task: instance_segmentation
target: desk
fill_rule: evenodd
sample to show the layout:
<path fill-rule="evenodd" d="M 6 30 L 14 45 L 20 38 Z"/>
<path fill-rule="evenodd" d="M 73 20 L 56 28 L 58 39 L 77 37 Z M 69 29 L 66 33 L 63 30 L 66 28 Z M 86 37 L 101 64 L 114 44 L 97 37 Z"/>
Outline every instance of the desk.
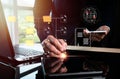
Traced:
<path fill-rule="evenodd" d="M 13 65 L 9 62 L 10 63 L 5 63 L 1 61 L 0 62 L 0 79 L 43 79 L 42 77 L 43 73 L 40 71 L 42 71 L 41 68 L 41 64 L 40 60 L 36 61 L 38 60 L 35 61 L 27 62 L 15 65 L 14 63 Z M 109 54 L 107 58 L 107 55 L 108 53 L 104 55 L 100 56 L 101 54 L 98 54 L 101 52 L 99 52 L 96 54 L 91 56 L 94 56 L 92 60 L 95 60 L 102 61 L 108 65 L 109 66 L 109 70 L 108 74 L 104 77 L 98 76 L 100 77 L 93 77 L 96 79 L 106 79 L 104 78 L 109 79 L 116 79 L 120 78 L 120 56 L 117 52 L 117 54 Z M 86 79 L 84 78 L 66 78 L 67 79 Z M 86 54 L 90 53 L 91 51 L 89 52 L 90 51 L 86 51 L 87 52 Z M 99 59 L 99 57 L 104 57 L 101 59 Z M 93 52 L 92 50 L 93 53 L 91 54 L 94 54 L 94 50 Z M 65 78 L 61 78 L 61 79 L 65 79 Z M 80 52 L 82 52 L 81 50 Z M 83 52 L 85 52 L 84 50 Z"/>
<path fill-rule="evenodd" d="M 98 53 L 96 52 L 100 53 L 98 52 L 111 53 L 115 53 L 120 54 L 120 49 L 118 48 L 111 48 L 99 47 L 95 47 L 81 46 L 74 46 L 70 45 L 66 47 L 68 48 L 66 49 L 70 50 L 74 50 L 83 51 L 94 52 Z"/>
<path fill-rule="evenodd" d="M 0 62 L 0 79 L 43 79 L 43 73 L 41 67 L 41 62 L 33 63 L 31 63 L 27 62 L 29 63 L 24 63 L 19 65 L 15 67 L 16 66 L 11 66 L 11 65 Z M 112 67 L 110 68 L 112 72 L 109 72 L 110 75 L 105 76 L 109 78 L 107 79 L 111 78 L 110 79 L 113 77 L 113 79 L 117 79 L 114 77 L 119 77 L 119 73 L 120 75 L 119 71 L 120 69 L 116 69 L 119 68 L 120 64 L 112 63 L 114 64 L 111 63 L 109 67 Z M 100 76 L 96 76 L 98 77 L 90 78 L 91 79 L 105 79 L 105 77 Z M 82 78 L 78 77 L 80 78 L 58 78 L 61 79 L 85 79 L 87 78 Z"/>

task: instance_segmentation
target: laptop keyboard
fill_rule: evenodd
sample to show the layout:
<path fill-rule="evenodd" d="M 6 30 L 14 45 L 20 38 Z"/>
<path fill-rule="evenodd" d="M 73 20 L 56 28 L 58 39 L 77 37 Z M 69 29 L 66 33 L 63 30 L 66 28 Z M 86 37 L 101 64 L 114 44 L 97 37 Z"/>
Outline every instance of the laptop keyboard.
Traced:
<path fill-rule="evenodd" d="M 43 52 L 39 51 L 33 49 L 23 48 L 18 48 L 15 52 L 20 55 L 27 56 L 40 55 L 42 55 L 42 53 Z"/>

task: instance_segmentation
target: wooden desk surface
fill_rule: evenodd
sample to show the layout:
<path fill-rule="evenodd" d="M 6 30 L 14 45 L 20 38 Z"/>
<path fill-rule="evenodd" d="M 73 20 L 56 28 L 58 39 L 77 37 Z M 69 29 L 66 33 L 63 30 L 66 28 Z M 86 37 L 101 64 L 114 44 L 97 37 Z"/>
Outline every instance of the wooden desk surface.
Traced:
<path fill-rule="evenodd" d="M 118 48 L 110 48 L 98 47 L 94 47 L 80 46 L 70 46 L 70 44 L 67 48 L 67 50 L 73 50 L 84 51 L 97 52 L 111 53 L 120 53 L 120 49 Z"/>

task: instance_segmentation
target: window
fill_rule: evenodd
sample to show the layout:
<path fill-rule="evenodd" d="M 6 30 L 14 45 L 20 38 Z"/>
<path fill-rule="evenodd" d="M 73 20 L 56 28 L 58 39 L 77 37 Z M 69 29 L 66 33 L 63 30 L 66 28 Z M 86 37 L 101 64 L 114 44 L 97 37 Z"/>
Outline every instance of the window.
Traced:
<path fill-rule="evenodd" d="M 34 0 L 2 0 L 2 2 L 4 10 L 5 15 L 7 22 L 7 23 L 9 30 L 12 41 L 14 45 L 17 44 L 21 43 L 32 44 L 40 42 L 40 41 L 37 35 L 36 30 L 34 27 L 33 14 L 33 12 Z"/>

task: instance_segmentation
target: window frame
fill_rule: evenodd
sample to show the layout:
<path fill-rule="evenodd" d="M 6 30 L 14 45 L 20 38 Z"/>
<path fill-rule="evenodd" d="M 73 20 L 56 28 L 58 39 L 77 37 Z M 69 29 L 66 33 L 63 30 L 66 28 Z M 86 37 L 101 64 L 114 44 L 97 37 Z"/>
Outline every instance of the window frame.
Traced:
<path fill-rule="evenodd" d="M 13 5 L 7 4 L 3 4 L 4 6 L 4 10 L 5 8 L 9 10 L 10 8 L 13 9 L 13 15 L 11 16 L 15 16 L 16 20 L 15 22 L 9 22 L 7 21 L 7 23 L 10 35 L 13 45 L 15 45 L 19 44 L 19 35 L 18 22 L 18 11 L 21 10 L 29 10 L 33 11 L 33 7 L 31 6 L 32 7 L 28 6 L 21 6 L 17 5 L 17 0 L 13 0 L 13 4 L 12 2 Z M 7 20 L 8 19 L 5 15 L 6 19 Z M 4 13 L 5 13 L 5 12 L 4 11 Z"/>

